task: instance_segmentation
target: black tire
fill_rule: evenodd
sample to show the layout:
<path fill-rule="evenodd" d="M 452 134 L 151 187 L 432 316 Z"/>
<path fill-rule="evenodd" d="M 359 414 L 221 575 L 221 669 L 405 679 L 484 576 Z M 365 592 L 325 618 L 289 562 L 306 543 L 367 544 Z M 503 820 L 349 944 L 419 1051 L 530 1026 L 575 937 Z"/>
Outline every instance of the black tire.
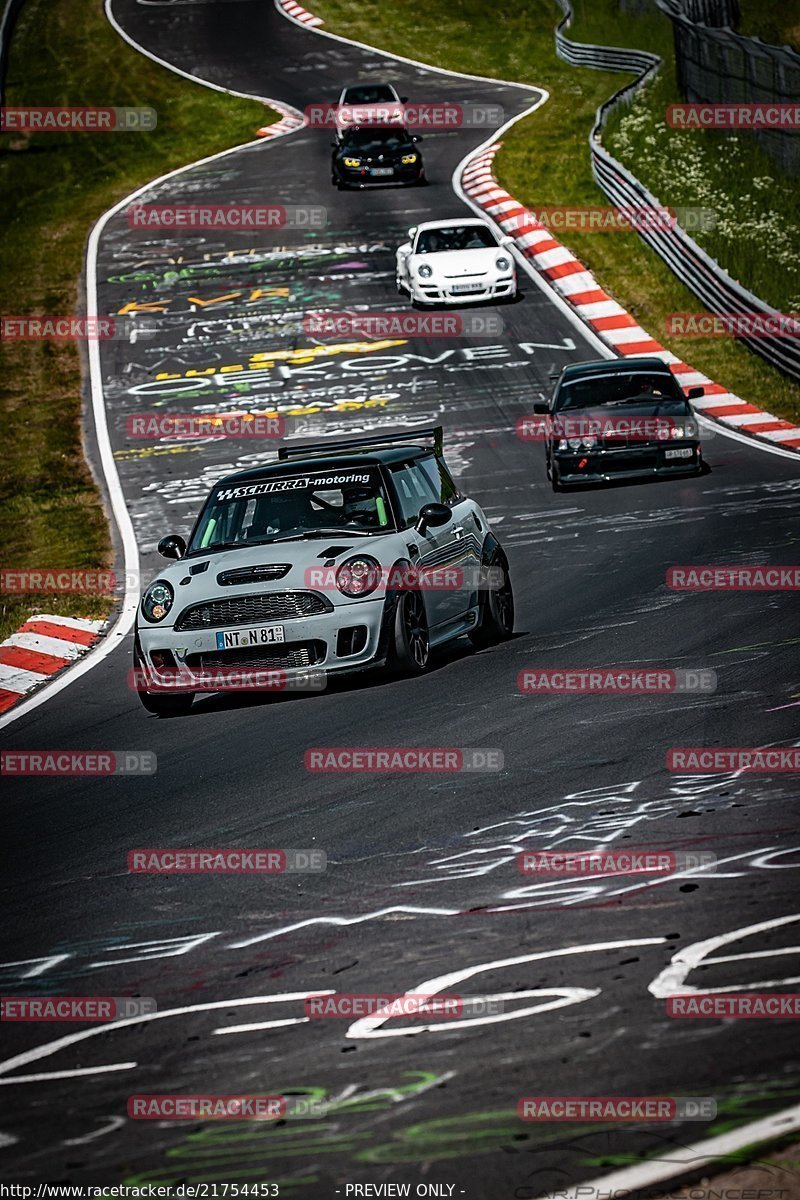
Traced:
<path fill-rule="evenodd" d="M 400 280 L 399 277 L 396 277 L 396 289 L 398 294 L 402 296 L 406 296 L 407 292 L 405 287 Z"/>
<path fill-rule="evenodd" d="M 396 604 L 393 625 L 393 638 L 388 663 L 390 671 L 396 675 L 408 676 L 421 675 L 428 669 L 430 658 L 430 646 L 428 626 L 423 594 L 419 589 L 410 589 L 401 593 Z"/>
<path fill-rule="evenodd" d="M 551 485 L 553 492 L 558 493 L 563 490 L 559 477 L 556 465 L 554 461 L 551 461 L 550 470 L 550 475 Z"/>
<path fill-rule="evenodd" d="M 508 564 L 504 554 L 496 550 L 489 561 L 487 575 L 491 578 L 496 572 L 501 578 L 500 586 L 482 590 L 481 595 L 478 624 L 468 635 L 473 645 L 480 649 L 509 639 L 513 636 L 514 620 L 514 599 Z"/>
<path fill-rule="evenodd" d="M 194 693 L 185 693 L 178 695 L 162 695 L 142 691 L 138 692 L 140 702 L 147 711 L 163 718 L 175 717 L 185 715 L 190 711 L 194 697 Z"/>
<path fill-rule="evenodd" d="M 161 717 L 171 717 L 185 715 L 190 711 L 194 697 L 194 692 L 175 694 L 164 694 L 150 693 L 143 689 L 138 689 L 137 694 L 140 702 L 147 711 Z M 137 633 L 135 642 L 133 659 L 135 672 L 143 672 L 143 663 L 139 646 Z"/>

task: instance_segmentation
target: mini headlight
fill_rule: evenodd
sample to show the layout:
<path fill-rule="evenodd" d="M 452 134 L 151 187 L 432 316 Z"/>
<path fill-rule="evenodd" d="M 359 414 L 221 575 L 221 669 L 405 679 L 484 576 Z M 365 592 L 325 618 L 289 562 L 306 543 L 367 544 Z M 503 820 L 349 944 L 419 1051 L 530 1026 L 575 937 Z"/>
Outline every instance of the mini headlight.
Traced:
<path fill-rule="evenodd" d="M 584 436 L 582 440 L 582 444 L 583 448 L 587 449 L 591 449 L 597 445 L 597 438 L 593 436 Z"/>
<path fill-rule="evenodd" d="M 577 450 L 581 448 L 582 444 L 582 438 L 568 438 L 568 445 L 570 449 Z"/>
<path fill-rule="evenodd" d="M 410 165 L 416 162 L 418 157 L 417 153 L 413 153 L 406 155 L 402 156 L 401 161 L 403 165 Z"/>
<path fill-rule="evenodd" d="M 684 435 L 683 425 L 672 425 L 670 429 L 670 435 L 672 439 L 682 438 Z"/>
<path fill-rule="evenodd" d="M 557 450 L 562 451 L 567 450 L 568 446 L 567 440 L 563 438 L 558 440 Z"/>
<path fill-rule="evenodd" d="M 142 613 L 146 620 L 153 623 L 159 622 L 165 618 L 171 609 L 174 599 L 174 593 L 170 584 L 163 580 L 155 580 L 147 589 L 142 598 L 141 605 Z"/>
<path fill-rule="evenodd" d="M 684 430 L 684 436 L 687 438 L 695 438 L 698 434 L 698 428 L 695 422 L 690 420 L 685 423 Z"/>
<path fill-rule="evenodd" d="M 345 167 L 355 168 L 361 166 L 361 160 L 357 158 L 349 157 L 345 157 L 343 160 Z"/>
<path fill-rule="evenodd" d="M 501 256 L 496 259 L 496 266 L 498 270 L 503 271 L 508 270 L 511 265 L 510 261 L 506 256 Z"/>
<path fill-rule="evenodd" d="M 374 591 L 379 585 L 381 580 L 381 566 L 372 556 L 360 555 L 347 559 L 336 572 L 336 580 L 339 590 L 345 595 L 352 598 L 359 598 L 367 595 Z"/>
<path fill-rule="evenodd" d="M 427 264 L 422 264 L 418 269 L 418 275 L 422 278 L 427 278 L 431 277 L 433 272 L 431 266 Z"/>

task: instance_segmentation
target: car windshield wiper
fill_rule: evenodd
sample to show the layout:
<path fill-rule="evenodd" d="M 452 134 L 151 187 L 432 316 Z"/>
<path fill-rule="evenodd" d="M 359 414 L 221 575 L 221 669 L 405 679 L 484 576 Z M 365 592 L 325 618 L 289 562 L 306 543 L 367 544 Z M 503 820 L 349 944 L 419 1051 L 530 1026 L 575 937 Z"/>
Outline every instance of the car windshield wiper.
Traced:
<path fill-rule="evenodd" d="M 292 540 L 303 540 L 321 537 L 328 538 L 332 536 L 341 537 L 359 537 L 370 536 L 372 531 L 339 527 L 335 528 L 306 530 L 299 533 L 271 539 L 270 542 L 286 542 Z"/>

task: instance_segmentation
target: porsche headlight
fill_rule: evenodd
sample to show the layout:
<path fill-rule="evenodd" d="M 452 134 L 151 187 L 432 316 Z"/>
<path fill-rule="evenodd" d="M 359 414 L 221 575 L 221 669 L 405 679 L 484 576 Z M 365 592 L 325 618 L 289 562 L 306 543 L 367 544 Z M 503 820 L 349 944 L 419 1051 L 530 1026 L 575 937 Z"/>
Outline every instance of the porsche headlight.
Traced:
<path fill-rule="evenodd" d="M 379 562 L 370 556 L 366 555 L 359 555 L 348 559 L 341 565 L 336 574 L 336 580 L 339 590 L 346 596 L 353 598 L 360 598 L 369 594 L 377 588 L 381 581 L 381 568 Z"/>
<path fill-rule="evenodd" d="M 416 162 L 418 158 L 418 154 L 414 153 L 403 155 L 401 161 L 403 165 L 410 165 Z"/>
<path fill-rule="evenodd" d="M 509 259 L 505 256 L 501 256 L 496 259 L 496 268 L 500 271 L 506 271 L 510 268 L 511 264 Z"/>
<path fill-rule="evenodd" d="M 361 164 L 361 160 L 357 158 L 349 157 L 345 157 L 343 160 L 345 166 L 351 168 L 358 168 Z"/>
<path fill-rule="evenodd" d="M 174 600 L 174 593 L 170 584 L 163 580 L 157 580 L 147 588 L 142 598 L 141 605 L 142 613 L 146 620 L 153 623 L 163 620 L 171 610 Z"/>
<path fill-rule="evenodd" d="M 418 273 L 419 277 L 424 278 L 430 278 L 433 272 L 431 266 L 427 264 L 422 264 L 418 269 Z"/>

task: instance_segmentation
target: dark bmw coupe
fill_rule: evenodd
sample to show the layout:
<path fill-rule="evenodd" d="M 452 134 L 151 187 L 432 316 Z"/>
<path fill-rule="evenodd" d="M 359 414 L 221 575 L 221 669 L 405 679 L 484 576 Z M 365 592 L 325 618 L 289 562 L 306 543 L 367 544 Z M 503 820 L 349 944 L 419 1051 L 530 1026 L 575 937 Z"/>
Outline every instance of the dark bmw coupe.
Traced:
<path fill-rule="evenodd" d="M 416 146 L 421 137 L 409 134 L 402 126 L 352 126 L 343 132 L 341 140 L 333 143 L 332 168 L 332 182 L 339 188 L 363 188 L 372 186 L 425 183 L 425 175 L 422 157 Z"/>

